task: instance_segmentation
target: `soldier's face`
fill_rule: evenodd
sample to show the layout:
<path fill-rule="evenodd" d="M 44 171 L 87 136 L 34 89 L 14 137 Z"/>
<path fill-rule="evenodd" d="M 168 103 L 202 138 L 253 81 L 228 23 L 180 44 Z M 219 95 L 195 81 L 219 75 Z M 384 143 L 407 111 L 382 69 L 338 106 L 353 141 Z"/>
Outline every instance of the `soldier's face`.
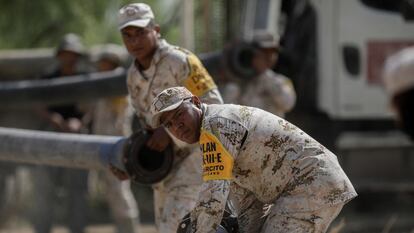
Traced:
<path fill-rule="evenodd" d="M 157 47 L 159 28 L 158 26 L 143 28 L 131 26 L 122 29 L 121 32 L 124 43 L 129 53 L 139 61 L 147 59 L 151 59 L 153 54 Z"/>
<path fill-rule="evenodd" d="M 268 48 L 270 49 L 261 49 L 257 51 L 256 52 L 253 58 L 252 63 L 253 67 L 260 73 L 266 71 L 264 70 L 270 69 L 276 64 L 277 58 L 277 50 L 273 48 Z"/>
<path fill-rule="evenodd" d="M 165 113 L 160 117 L 161 122 L 165 128 L 171 132 L 174 136 L 183 141 L 187 143 L 192 144 L 198 142 L 200 134 L 201 118 L 201 110 L 191 102 L 185 101 L 176 109 Z"/>
<path fill-rule="evenodd" d="M 115 69 L 119 66 L 118 65 L 111 61 L 107 59 L 102 59 L 98 61 L 97 65 L 98 71 L 110 71 Z"/>
<path fill-rule="evenodd" d="M 74 67 L 79 60 L 80 59 L 80 55 L 76 53 L 69 51 L 60 51 L 57 55 L 57 57 L 62 67 L 70 68 Z"/>

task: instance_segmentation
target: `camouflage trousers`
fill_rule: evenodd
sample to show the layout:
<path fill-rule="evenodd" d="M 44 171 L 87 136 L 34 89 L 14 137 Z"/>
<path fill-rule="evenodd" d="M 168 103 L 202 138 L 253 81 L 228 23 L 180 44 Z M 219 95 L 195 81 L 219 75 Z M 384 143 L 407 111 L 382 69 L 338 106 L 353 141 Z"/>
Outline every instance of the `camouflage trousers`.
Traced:
<path fill-rule="evenodd" d="M 184 216 L 192 210 L 197 202 L 202 182 L 201 170 L 200 168 L 202 163 L 199 149 L 198 147 L 179 164 L 175 164 L 169 176 L 163 181 L 153 186 L 154 192 L 154 198 L 155 220 L 158 232 L 163 233 L 176 233 L 179 224 Z"/>

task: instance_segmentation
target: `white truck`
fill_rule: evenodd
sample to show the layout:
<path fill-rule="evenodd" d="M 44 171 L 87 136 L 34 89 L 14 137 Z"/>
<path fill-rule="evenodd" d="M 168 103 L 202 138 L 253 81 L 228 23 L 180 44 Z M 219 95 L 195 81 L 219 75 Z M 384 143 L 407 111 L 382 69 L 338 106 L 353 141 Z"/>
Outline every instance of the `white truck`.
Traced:
<path fill-rule="evenodd" d="M 405 20 L 400 13 L 379 9 L 369 5 L 369 1 L 355 0 L 311 0 L 317 13 L 318 19 L 318 48 L 319 68 L 318 83 L 319 87 L 318 98 L 318 107 L 334 119 L 353 120 L 389 119 L 391 115 L 388 106 L 381 78 L 384 60 L 388 56 L 405 47 L 414 45 L 414 22 Z M 400 1 L 388 1 L 396 5 Z"/>

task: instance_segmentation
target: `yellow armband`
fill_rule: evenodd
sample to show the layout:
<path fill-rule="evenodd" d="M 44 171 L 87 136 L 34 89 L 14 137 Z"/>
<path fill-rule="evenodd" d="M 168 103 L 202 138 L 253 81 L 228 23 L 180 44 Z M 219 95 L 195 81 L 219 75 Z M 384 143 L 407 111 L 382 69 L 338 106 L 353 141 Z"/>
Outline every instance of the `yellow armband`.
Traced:
<path fill-rule="evenodd" d="M 203 158 L 203 181 L 214 180 L 228 180 L 233 178 L 232 173 L 234 163 L 234 159 L 221 143 L 215 136 L 208 132 L 202 130 L 200 137 L 200 149 L 202 150 Z"/>
<path fill-rule="evenodd" d="M 198 58 L 194 55 L 190 53 L 189 52 L 188 57 L 187 57 L 190 69 L 190 73 L 188 77 L 184 82 L 184 86 L 195 95 L 199 97 L 203 96 L 205 94 L 209 91 L 217 87 L 214 81 L 202 64 Z"/>

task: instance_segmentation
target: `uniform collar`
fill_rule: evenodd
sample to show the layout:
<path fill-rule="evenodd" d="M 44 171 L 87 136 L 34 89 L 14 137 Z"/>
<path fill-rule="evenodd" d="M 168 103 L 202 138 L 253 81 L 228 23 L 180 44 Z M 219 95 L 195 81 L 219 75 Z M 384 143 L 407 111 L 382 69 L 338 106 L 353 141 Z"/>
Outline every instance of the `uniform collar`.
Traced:
<path fill-rule="evenodd" d="M 203 129 L 205 125 L 204 120 L 205 118 L 205 114 L 207 110 L 207 104 L 202 103 L 201 106 L 202 115 L 201 116 L 201 129 Z"/>
<path fill-rule="evenodd" d="M 158 43 L 158 46 L 155 52 L 151 61 L 150 67 L 151 67 L 157 64 L 164 56 L 165 52 L 169 47 L 170 46 L 166 40 L 164 39 L 159 39 L 157 43 Z M 142 71 L 136 64 L 136 59 L 134 59 L 133 65 L 136 70 L 140 72 Z"/>
<path fill-rule="evenodd" d="M 155 53 L 154 54 L 151 64 L 152 65 L 157 64 L 161 59 L 162 58 L 164 53 L 168 48 L 170 46 L 165 39 L 159 39 L 158 42 L 158 47 Z"/>

